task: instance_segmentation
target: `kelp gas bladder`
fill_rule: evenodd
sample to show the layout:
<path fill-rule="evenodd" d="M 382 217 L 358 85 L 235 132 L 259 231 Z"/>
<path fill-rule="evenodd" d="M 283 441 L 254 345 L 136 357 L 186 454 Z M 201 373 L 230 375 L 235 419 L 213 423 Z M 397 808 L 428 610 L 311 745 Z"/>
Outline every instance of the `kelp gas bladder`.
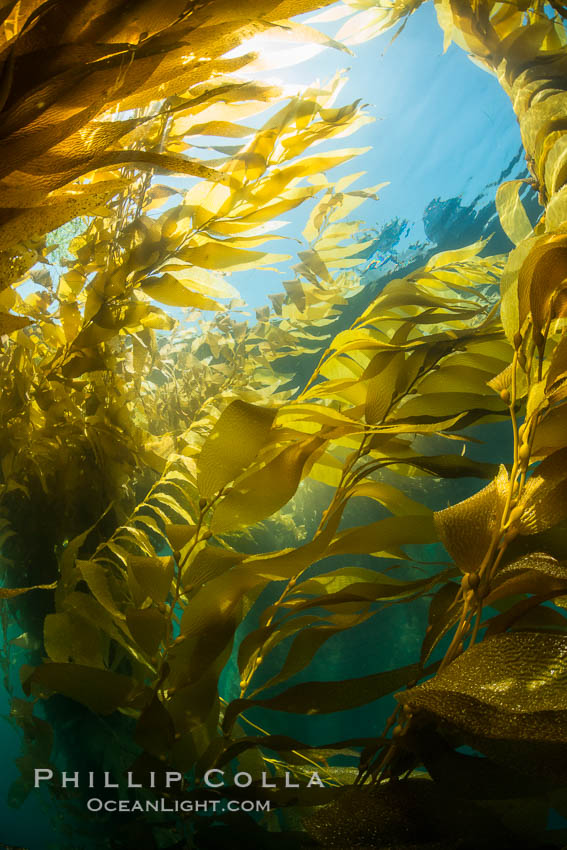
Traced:
<path fill-rule="evenodd" d="M 345 134 L 367 119 L 360 105 L 333 106 L 338 80 L 289 100 L 257 131 L 239 122 L 282 98 L 280 91 L 232 76 L 256 57 L 222 58 L 237 42 L 274 24 L 298 39 L 330 40 L 288 18 L 323 3 L 255 3 L 253 21 L 237 19 L 227 4 L 145 4 L 136 14 L 110 15 L 104 3 L 83 3 L 61 29 L 62 5 L 8 4 L 4 26 L 7 85 L 2 227 L 3 281 L 2 511 L 7 584 L 1 592 L 27 624 L 22 646 L 42 640 L 42 656 L 20 671 L 26 696 L 45 698 L 49 722 L 17 698 L 12 711 L 28 739 L 18 793 L 25 794 L 32 767 L 49 767 L 57 716 L 48 697 L 57 693 L 117 722 L 125 748 L 104 755 L 119 766 L 144 772 L 165 764 L 188 777 L 183 796 L 208 769 L 258 771 L 275 777 L 319 769 L 327 788 L 262 790 L 274 803 L 322 806 L 304 820 L 310 839 L 325 847 L 442 844 L 526 846 L 563 839 L 544 834 L 547 808 L 564 808 L 566 628 L 562 609 L 567 590 L 563 528 L 566 517 L 564 284 L 567 266 L 563 109 L 566 54 L 563 8 L 449 1 L 437 4 L 444 32 L 496 72 L 511 95 L 545 214 L 533 230 L 514 182 L 499 187 L 497 202 L 503 227 L 517 246 L 508 256 L 488 256 L 485 242 L 434 256 L 422 268 L 388 284 L 348 329 L 334 327 L 340 307 L 359 286 L 355 271 L 367 246 L 352 240 L 360 226 L 346 218 L 379 188 L 355 189 L 355 175 L 330 183 L 325 171 L 357 154 L 354 148 L 316 155 L 307 151 L 313 142 Z M 416 663 L 352 680 L 291 683 L 331 638 L 373 617 L 378 631 L 383 607 L 418 599 L 429 602 L 429 622 Z M 283 259 L 257 249 L 271 237 L 277 216 L 315 197 L 293 278 L 250 325 L 226 310 L 163 336 L 175 323 L 157 304 L 210 311 L 237 295 L 225 274 Z M 355 708 L 397 691 L 398 706 L 383 732 L 314 748 L 289 735 L 269 734 L 270 710 L 312 716 Z M 355 44 L 401 21 L 420 3 L 350 4 L 337 38 Z M 308 478 L 328 485 L 325 508 L 285 549 L 272 549 Z M 67 269 L 55 284 L 33 264 L 46 258 L 43 236 L 79 215 L 90 216 L 68 247 Z M 511 454 L 495 464 L 466 456 L 473 425 L 509 422 Z M 435 513 L 418 499 L 429 481 L 471 477 L 487 481 L 470 497 Z M 388 570 L 409 545 L 440 546 L 452 559 L 434 570 L 429 557 L 402 581 Z M 176 193 L 139 173 L 140 166 L 178 171 L 200 179 L 159 216 L 150 212 Z M 196 162 L 184 156 L 188 136 L 245 138 L 234 147 L 214 146 L 221 159 Z M 318 353 L 319 363 L 301 392 L 277 366 L 305 353 Z M 389 515 L 364 525 L 344 527 L 351 501 L 372 499 Z M 240 674 L 239 695 L 227 703 L 218 680 L 233 652 Z M 40 288 L 25 300 L 13 288 L 29 269 Z M 267 587 L 276 590 L 244 631 L 237 629 Z M 264 839 L 256 821 L 244 818 L 236 824 L 259 846 Z M 272 534 L 264 547 L 258 525 L 268 520 Z M 364 566 L 344 566 L 344 556 L 365 556 Z M 341 767 L 360 749 L 357 772 Z M 23 517 L 33 518 L 36 534 L 31 544 Z M 476 749 L 476 756 L 456 752 L 461 743 Z M 217 844 L 227 837 L 219 814 Z"/>

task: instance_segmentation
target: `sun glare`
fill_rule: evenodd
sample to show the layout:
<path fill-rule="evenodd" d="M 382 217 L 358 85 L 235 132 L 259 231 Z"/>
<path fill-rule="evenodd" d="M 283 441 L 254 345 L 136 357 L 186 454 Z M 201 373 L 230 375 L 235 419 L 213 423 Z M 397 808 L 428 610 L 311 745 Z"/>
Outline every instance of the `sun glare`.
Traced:
<path fill-rule="evenodd" d="M 248 53 L 256 53 L 258 57 L 238 72 L 238 76 L 248 80 L 256 80 L 261 79 L 265 82 L 282 87 L 288 96 L 300 94 L 312 85 L 317 84 L 316 80 L 311 79 L 309 75 L 310 71 L 305 67 L 305 63 L 320 55 L 326 49 L 325 45 L 315 44 L 301 44 L 290 47 L 288 40 L 280 39 L 263 34 L 254 36 L 226 55 L 231 59 Z M 277 75 L 273 75 L 273 71 L 279 71 Z"/>

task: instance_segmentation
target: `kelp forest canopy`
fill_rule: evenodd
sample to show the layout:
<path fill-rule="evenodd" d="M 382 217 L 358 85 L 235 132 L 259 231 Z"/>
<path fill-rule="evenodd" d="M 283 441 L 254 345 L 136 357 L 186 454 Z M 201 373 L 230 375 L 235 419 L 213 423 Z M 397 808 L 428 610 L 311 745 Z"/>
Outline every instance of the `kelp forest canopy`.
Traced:
<path fill-rule="evenodd" d="M 496 254 L 489 238 L 433 254 L 367 286 L 361 275 L 375 240 L 358 218 L 383 188 L 357 168 L 356 131 L 372 119 L 364 102 L 342 100 L 342 75 L 292 92 L 266 79 L 272 53 L 245 51 L 254 35 L 346 52 L 386 32 L 402 40 L 408 19 L 426 0 L 246 0 L 46 0 L 11 0 L 0 7 L 0 497 L 2 673 L 22 748 L 9 803 L 17 808 L 34 792 L 34 769 L 108 771 L 122 783 L 128 771 L 142 783 L 141 802 L 158 793 L 171 803 L 202 799 L 206 771 L 224 771 L 225 785 L 205 793 L 223 803 L 213 813 L 85 818 L 87 791 L 50 786 L 61 823 L 58 848 L 372 847 L 377 848 L 562 848 L 567 841 L 567 481 L 567 9 L 559 2 L 437 0 L 433 6 L 447 46 L 453 42 L 499 80 L 519 122 L 528 172 L 497 187 L 494 203 L 512 249 Z M 269 271 L 291 262 L 289 278 L 251 317 L 237 290 L 237 272 Z M 371 673 L 333 676 L 333 658 L 361 633 L 363 627 Z M 396 667 L 386 659 L 417 610 L 424 621 L 409 663 Z M 244 797 L 270 803 L 262 814 L 228 813 L 225 802 Z M 302 243 L 276 234 L 287 212 L 302 217 Z M 148 790 L 145 776 L 182 773 L 184 783 Z M 328 736 L 328 716 L 343 717 L 344 736 Z M 231 782 L 239 771 L 254 778 L 245 790 Z"/>

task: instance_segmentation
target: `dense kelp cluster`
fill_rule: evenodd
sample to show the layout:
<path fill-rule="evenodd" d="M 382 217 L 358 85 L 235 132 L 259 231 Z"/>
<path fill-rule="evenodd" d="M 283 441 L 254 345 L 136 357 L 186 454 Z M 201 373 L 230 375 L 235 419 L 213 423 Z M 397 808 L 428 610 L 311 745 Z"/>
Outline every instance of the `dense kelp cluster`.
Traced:
<path fill-rule="evenodd" d="M 326 172 L 356 156 L 357 148 L 312 150 L 314 143 L 347 136 L 369 119 L 360 103 L 337 105 L 341 77 L 295 96 L 250 78 L 270 62 L 251 53 L 228 59 L 225 54 L 258 31 L 345 48 L 405 21 L 420 2 L 350 3 L 321 13 L 323 22 L 346 16 L 335 41 L 291 17 L 329 3 L 257 0 L 242 17 L 231 2 L 67 3 L 18 2 L 3 6 L 2 175 L 0 180 L 1 486 L 3 672 L 25 743 L 13 803 L 29 793 L 34 769 L 67 765 L 81 723 L 81 766 L 143 777 L 169 769 L 184 774 L 184 785 L 159 790 L 172 801 L 202 797 L 201 778 L 211 769 L 269 777 L 269 787 L 219 788 L 207 796 L 256 796 L 274 804 L 262 822 L 244 814 L 177 819 L 143 816 L 146 847 L 307 846 L 334 847 L 562 847 L 563 831 L 547 829 L 549 810 L 565 811 L 566 504 L 565 181 L 565 10 L 557 4 L 438 2 L 438 18 L 445 32 L 498 75 L 518 113 L 530 171 L 544 211 L 534 229 L 522 205 L 518 180 L 503 184 L 495 197 L 503 228 L 517 247 L 508 255 L 491 255 L 489 240 L 437 254 L 418 270 L 392 280 L 346 328 L 340 310 L 361 287 L 357 271 L 371 242 L 355 238 L 364 227 L 349 216 L 381 187 L 358 187 L 359 173 L 334 181 Z M 314 662 L 365 622 L 380 636 L 382 611 L 421 599 L 429 620 L 415 663 L 341 681 L 308 676 Z M 279 216 L 306 203 L 306 223 L 292 279 L 248 322 L 229 273 L 273 265 L 288 257 L 261 250 L 274 236 Z M 366 706 L 394 693 L 398 704 L 380 735 L 371 726 L 346 740 L 313 742 L 269 729 L 272 712 L 311 718 Z M 105 823 L 96 846 L 130 847 L 139 842 L 139 823 Z M 502 455 L 478 440 L 483 425 L 509 434 Z M 307 355 L 319 362 L 300 386 L 293 365 Z M 193 178 L 182 190 L 166 177 L 170 171 Z M 445 507 L 456 479 L 466 497 Z M 9 660 L 16 661 L 24 695 L 15 688 Z M 180 323 L 167 307 L 192 311 Z M 100 739 L 100 717 L 114 734 Z M 256 118 L 268 106 L 274 107 L 258 129 Z M 313 769 L 322 782 L 305 787 Z M 225 681 L 236 666 L 239 682 Z M 318 484 L 309 501 L 308 480 Z"/>

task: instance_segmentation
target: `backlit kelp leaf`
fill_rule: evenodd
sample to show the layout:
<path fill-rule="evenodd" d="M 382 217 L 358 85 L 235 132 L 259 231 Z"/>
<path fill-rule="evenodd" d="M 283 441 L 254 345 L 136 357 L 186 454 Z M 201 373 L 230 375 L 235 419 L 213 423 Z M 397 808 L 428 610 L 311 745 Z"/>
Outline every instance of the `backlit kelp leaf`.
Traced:
<path fill-rule="evenodd" d="M 226 549 L 219 546 L 206 545 L 194 556 L 183 570 L 182 575 L 182 586 L 186 591 L 205 584 L 210 580 L 216 578 L 233 567 L 239 564 L 245 559 L 245 555 L 230 549 Z"/>
<path fill-rule="evenodd" d="M 352 3 L 352 7 L 356 10 L 356 14 L 350 16 L 342 26 L 337 34 L 338 39 L 348 45 L 360 44 L 372 39 L 384 32 L 417 9 L 423 0 L 414 0 L 410 2 L 398 4 L 392 3 L 385 6 L 379 4 L 375 5 L 363 6 L 361 11 L 359 6 Z M 324 20 L 323 16 L 319 16 Z"/>
<path fill-rule="evenodd" d="M 0 292 L 23 277 L 29 269 L 33 266 L 37 259 L 36 252 L 19 245 L 17 249 L 15 247 L 10 250 L 0 252 Z"/>
<path fill-rule="evenodd" d="M 424 394 L 435 394 L 447 392 L 463 392 L 478 395 L 486 392 L 487 381 L 491 378 L 493 374 L 482 370 L 463 365 L 452 366 L 450 360 L 448 365 L 443 364 L 437 369 L 419 380 L 419 393 Z"/>
<path fill-rule="evenodd" d="M 346 586 L 342 589 L 335 592 L 327 592 L 320 596 L 311 597 L 304 600 L 295 597 L 289 600 L 282 606 L 295 613 L 306 610 L 324 608 L 331 612 L 337 612 L 338 616 L 349 615 L 352 611 L 363 612 L 367 610 L 370 603 L 382 601 L 392 604 L 405 601 L 422 595 L 436 584 L 436 580 L 423 580 L 416 582 L 401 583 L 397 586 L 386 582 L 357 582 Z"/>
<path fill-rule="evenodd" d="M 556 192 L 547 205 L 545 218 L 548 231 L 554 232 L 559 229 L 567 219 L 567 186 L 563 186 L 560 190 Z"/>
<path fill-rule="evenodd" d="M 405 361 L 404 352 L 378 352 L 373 358 L 362 376 L 362 380 L 366 382 L 367 388 L 367 393 L 365 409 L 365 416 L 367 423 L 372 424 L 381 421 L 389 410 Z"/>
<path fill-rule="evenodd" d="M 566 590 L 564 586 L 567 581 L 567 562 L 544 551 L 534 551 L 514 558 L 499 569 L 494 578 L 490 595 L 492 599 L 491 605 L 499 610 L 498 598 L 502 598 L 506 607 L 502 610 L 507 610 L 506 600 L 509 595 L 530 593 L 538 595 L 538 605 L 544 595 L 553 600 L 554 605 L 563 608 L 567 607 L 567 592 L 564 597 L 560 594 Z M 548 545 L 553 548 L 551 541 L 544 538 L 550 538 L 550 531 L 538 536 L 536 544 Z M 560 525 L 554 529 L 555 536 L 562 535 L 563 530 Z M 522 544 L 522 539 L 518 537 L 518 543 Z M 529 542 L 533 546 L 532 537 Z"/>
<path fill-rule="evenodd" d="M 288 404 L 278 412 L 278 422 L 293 427 L 295 418 L 299 421 L 314 422 L 319 424 L 338 427 L 342 426 L 346 428 L 346 434 L 351 430 L 356 431 L 363 430 L 363 427 L 355 420 L 338 411 L 332 407 L 325 405 L 313 403 L 304 403 L 302 404 L 293 402 Z"/>
<path fill-rule="evenodd" d="M 340 532 L 327 550 L 328 555 L 361 553 L 370 554 L 389 550 L 394 547 L 406 544 L 421 544 L 437 542 L 438 534 L 431 514 L 417 514 L 391 517 L 372 523 L 366 526 L 359 526 Z"/>
<path fill-rule="evenodd" d="M 181 619 L 180 634 L 186 637 L 194 636 L 215 628 L 221 628 L 222 624 L 226 622 L 233 623 L 235 609 L 240 603 L 244 594 L 261 583 L 253 573 L 237 565 L 229 572 L 211 579 L 192 596 L 186 605 Z"/>
<path fill-rule="evenodd" d="M 365 153 L 371 148 L 350 148 L 335 151 L 331 151 L 315 156 L 307 156 L 292 164 L 274 170 L 261 180 L 253 195 L 254 199 L 259 206 L 263 205 L 279 196 L 284 189 L 299 178 L 313 176 L 323 173 L 330 169 L 342 164 L 354 157 Z"/>
<path fill-rule="evenodd" d="M 93 667 L 103 667 L 103 645 L 101 631 L 90 624 L 75 612 L 69 611 L 60 613 L 48 614 L 44 621 L 44 642 L 46 653 L 52 661 L 65 663 L 71 661 L 77 664 L 83 664 Z"/>
<path fill-rule="evenodd" d="M 562 404 L 546 411 L 539 421 L 536 429 L 532 445 L 531 456 L 532 460 L 540 460 L 565 446 L 565 435 L 567 427 L 567 405 Z"/>
<path fill-rule="evenodd" d="M 197 529 L 197 526 L 193 524 L 171 524 L 167 523 L 165 527 L 165 532 L 172 549 L 174 552 L 183 549 L 193 538 Z"/>
<path fill-rule="evenodd" d="M 60 304 L 60 313 L 61 321 L 67 343 L 72 342 L 78 334 L 82 323 L 82 316 L 77 302 L 73 301 L 68 301 Z"/>
<path fill-rule="evenodd" d="M 210 498 L 254 461 L 261 449 L 268 441 L 271 429 L 277 410 L 264 408 L 241 400 L 235 400 L 229 404 L 222 413 L 206 441 L 197 460 L 198 474 L 197 485 L 203 498 Z"/>
<path fill-rule="evenodd" d="M 525 238 L 509 255 L 503 270 L 500 284 L 501 292 L 501 318 L 504 331 L 509 342 L 513 344 L 516 335 L 520 330 L 527 315 L 528 303 L 527 293 L 522 290 L 522 306 L 520 306 L 519 277 L 519 272 L 533 247 L 537 244 L 537 237 Z"/>
<path fill-rule="evenodd" d="M 399 580 L 384 573 L 363 567 L 346 567 L 341 568 L 306 578 L 298 582 L 293 591 L 292 598 L 306 597 L 311 594 L 334 593 L 352 585 L 355 580 L 368 583 L 375 581 L 379 582 L 383 580 L 388 585 L 399 585 Z"/>
<path fill-rule="evenodd" d="M 399 351 L 401 347 L 393 345 L 386 339 L 379 338 L 375 332 L 364 329 L 351 329 L 341 332 L 334 337 L 329 348 L 331 352 L 325 362 L 339 356 L 351 351 L 373 351 L 371 350 L 394 352 Z"/>
<path fill-rule="evenodd" d="M 412 395 L 397 407 L 394 421 L 422 417 L 424 421 L 434 418 L 445 419 L 451 416 L 473 410 L 483 412 L 504 413 L 504 405 L 501 399 L 492 397 L 492 394 L 480 395 L 462 392 L 438 392 L 419 395 Z"/>
<path fill-rule="evenodd" d="M 101 304 L 100 309 L 96 309 L 94 315 L 84 323 L 83 327 L 74 341 L 74 348 L 79 349 L 87 349 L 92 348 L 117 336 L 124 324 L 124 316 L 117 312 L 112 310 L 108 304 Z"/>
<path fill-rule="evenodd" d="M 525 184 L 525 180 L 514 180 L 501 183 L 497 190 L 495 202 L 497 210 L 503 230 L 513 243 L 517 245 L 532 232 L 531 223 L 520 198 L 520 190 Z"/>
<path fill-rule="evenodd" d="M 376 500 L 383 505 L 394 515 L 419 514 L 429 515 L 432 510 L 405 495 L 402 491 L 395 487 L 382 481 L 365 481 L 356 485 L 349 494 L 350 498 L 359 497 L 364 497 Z"/>
<path fill-rule="evenodd" d="M 327 185 L 326 182 L 307 187 L 288 188 L 275 198 L 274 202 L 258 208 L 252 205 L 252 210 L 241 217 L 239 221 L 244 224 L 249 225 L 265 224 L 273 219 L 277 216 L 296 208 L 304 201 L 314 197 L 323 188 Z"/>
<path fill-rule="evenodd" d="M 435 525 L 441 540 L 459 568 L 464 572 L 473 572 L 479 568 L 499 527 L 509 487 L 508 476 L 505 467 L 501 466 L 498 476 L 487 486 L 471 497 L 434 514 Z"/>
<path fill-rule="evenodd" d="M 436 477 L 447 478 L 474 477 L 486 479 L 494 478 L 498 472 L 498 465 L 493 463 L 480 462 L 461 455 L 438 455 L 428 457 L 421 456 L 395 459 L 396 464 L 407 464 L 430 473 Z"/>
<path fill-rule="evenodd" d="M 521 397 L 525 393 L 525 389 L 520 385 L 527 382 L 522 381 L 523 373 L 519 374 L 513 363 L 509 363 L 506 367 L 495 376 L 487 381 L 487 385 L 500 394 L 507 392 L 509 393 L 514 377 L 516 380 L 516 393 L 517 397 Z"/>
<path fill-rule="evenodd" d="M 314 438 L 285 448 L 263 467 L 240 480 L 237 486 L 231 489 L 216 509 L 212 520 L 211 529 L 214 534 L 222 534 L 260 521 L 270 516 L 286 504 L 295 493 L 300 482 L 305 464 L 310 458 L 326 442 L 321 438 Z"/>
<path fill-rule="evenodd" d="M 54 195 L 39 207 L 17 210 L 16 214 L 0 226 L 0 249 L 5 250 L 22 241 L 48 233 L 80 215 L 95 214 L 114 195 L 124 188 L 124 180 L 113 179 L 83 186 L 72 192 Z"/>
<path fill-rule="evenodd" d="M 162 154 L 151 151 L 124 150 L 112 151 L 105 152 L 89 163 L 89 170 L 103 168 L 107 168 L 125 164 L 134 164 L 141 168 L 148 168 L 156 167 L 173 173 L 184 174 L 210 181 L 217 181 L 221 183 L 230 183 L 230 177 L 226 174 L 210 167 L 201 162 L 182 156 L 167 154 Z"/>
<path fill-rule="evenodd" d="M 333 284 L 333 279 L 325 263 L 317 251 L 313 250 L 303 251 L 298 253 L 299 258 L 302 260 L 302 268 L 307 269 L 314 273 L 315 279 L 319 278 L 330 284 Z"/>
<path fill-rule="evenodd" d="M 210 298 L 186 288 L 178 279 L 168 272 L 160 276 L 146 278 L 140 285 L 141 289 L 153 299 L 163 304 L 176 307 L 191 307 L 204 310 L 223 310 L 222 305 Z"/>
<path fill-rule="evenodd" d="M 140 318 L 140 323 L 145 329 L 160 330 L 172 330 L 175 326 L 176 323 L 174 318 L 166 314 L 165 312 L 158 308 L 153 307 L 149 307 Z"/>
<path fill-rule="evenodd" d="M 210 240 L 206 243 L 198 246 L 189 246 L 178 251 L 178 257 L 194 265 L 205 269 L 230 271 L 235 270 L 244 270 L 278 262 L 283 262 L 292 258 L 288 255 L 271 253 L 269 254 L 259 251 L 244 250 L 219 241 Z"/>
<path fill-rule="evenodd" d="M 539 596 L 551 595 L 557 593 L 567 594 L 567 567 L 545 553 L 535 553 L 519 559 L 497 573 L 493 581 L 493 585 L 486 597 L 486 604 L 492 606 L 500 599 L 506 599 L 525 594 L 533 594 Z"/>
<path fill-rule="evenodd" d="M 127 555 L 128 567 L 136 583 L 145 595 L 151 597 L 157 604 L 164 604 L 169 594 L 174 573 L 174 562 L 172 557 L 150 557 Z"/>
<path fill-rule="evenodd" d="M 56 588 L 57 582 L 50 584 L 43 584 L 31 586 L 30 587 L 18 588 L 0 587 L 0 599 L 7 599 L 14 598 L 33 590 L 37 590 L 41 589 L 52 590 Z"/>
<path fill-rule="evenodd" d="M 126 623 L 133 638 L 143 651 L 152 656 L 156 653 L 160 643 L 165 638 L 167 629 L 167 622 L 163 613 L 152 607 L 152 608 L 139 609 L 131 608 L 126 610 Z"/>
<path fill-rule="evenodd" d="M 0 336 L 11 334 L 16 331 L 31 324 L 31 320 L 25 317 L 15 315 L 2 312 L 0 312 Z"/>
<path fill-rule="evenodd" d="M 240 138 L 252 135 L 256 132 L 254 128 L 235 123 L 228 121 L 216 120 L 190 126 L 186 129 L 179 126 L 174 129 L 183 130 L 183 136 L 199 135 L 224 136 L 234 138 Z"/>
<path fill-rule="evenodd" d="M 120 707 L 134 704 L 144 689 L 131 678 L 114 672 L 72 663 L 50 663 L 34 668 L 21 685 L 28 696 L 34 691 L 39 691 L 44 698 L 54 693 L 59 693 L 84 705 L 96 713 L 104 715 L 110 714 Z"/>
<path fill-rule="evenodd" d="M 533 551 L 514 559 L 500 567 L 495 577 L 495 581 L 506 580 L 512 575 L 520 572 L 536 570 L 555 578 L 563 578 L 567 579 L 567 565 L 550 554 L 543 551 Z"/>
<path fill-rule="evenodd" d="M 260 577 L 273 580 L 288 579 L 301 573 L 309 566 L 316 563 L 327 554 L 328 547 L 336 532 L 345 508 L 346 502 L 342 502 L 326 517 L 326 521 L 310 541 L 297 547 L 246 557 L 242 564 L 243 568 Z"/>
<path fill-rule="evenodd" d="M 422 711 L 455 728 L 478 749 L 498 755 L 498 760 L 509 760 L 516 751 L 516 761 L 521 761 L 524 753 L 530 752 L 534 758 L 539 754 L 540 764 L 523 764 L 527 773 L 536 770 L 565 774 L 565 757 L 567 750 L 567 636 L 526 632 L 517 632 L 497 636 L 471 647 L 432 679 L 396 697 L 399 701 L 410 706 L 414 712 Z M 530 749 L 522 748 L 522 744 L 539 745 Z M 495 742 L 501 742 L 509 746 L 491 746 Z"/>
<path fill-rule="evenodd" d="M 311 607 L 329 607 L 343 601 L 376 601 L 380 600 L 399 601 L 424 593 L 456 572 L 454 568 L 429 577 L 408 581 L 401 580 L 382 572 L 360 568 L 344 568 L 309 579 L 298 584 L 288 604 L 293 606 L 295 611 Z M 314 598 L 309 598 L 309 594 L 323 594 Z M 355 576 L 363 581 L 351 581 Z M 307 597 L 304 602 L 300 601 L 303 596 Z"/>
<path fill-rule="evenodd" d="M 546 379 L 545 389 L 547 395 L 551 395 L 557 392 L 561 387 L 567 377 L 567 336 L 563 335 L 553 352 Z"/>
<path fill-rule="evenodd" d="M 341 481 L 343 465 L 331 452 L 327 451 L 316 459 L 309 472 L 309 478 L 313 481 L 318 481 L 336 488 Z"/>
<path fill-rule="evenodd" d="M 394 280 L 384 288 L 383 294 L 373 301 L 363 315 L 365 326 L 372 320 L 372 324 L 376 325 L 376 319 L 391 317 L 393 308 L 402 308 L 407 309 L 412 307 L 431 308 L 449 308 L 453 306 L 455 310 L 466 308 L 468 312 L 471 306 L 470 302 L 458 301 L 452 302 L 430 292 L 424 291 L 415 285 L 415 278 L 410 279 Z M 420 324 L 421 314 L 411 316 L 412 324 Z M 429 311 L 421 311 L 427 315 Z"/>
<path fill-rule="evenodd" d="M 523 261 L 518 276 L 519 312 L 520 328 L 528 314 L 531 313 L 534 329 L 541 333 L 550 317 L 563 316 L 563 310 L 559 296 L 566 287 L 565 280 L 567 276 L 567 236 L 560 234 L 540 238 Z"/>
<path fill-rule="evenodd" d="M 339 682 L 329 681 L 308 682 L 294 686 L 274 697 L 266 699 L 236 699 L 228 705 L 223 722 L 223 730 L 229 734 L 238 715 L 247 708 L 256 707 L 307 715 L 324 714 L 347 710 L 375 701 L 410 682 L 419 674 L 419 665 L 415 664 L 365 677 L 343 680 Z"/>
<path fill-rule="evenodd" d="M 308 44 L 319 44 L 337 49 L 351 56 L 355 55 L 344 44 L 331 38 L 323 33 L 305 24 L 300 23 L 294 20 L 288 18 L 283 19 L 278 22 L 280 28 L 274 32 L 274 36 L 277 41 L 286 41 L 303 43 Z M 340 121 L 340 110 L 326 109 L 324 115 L 329 122 Z M 289 9 L 293 9 L 294 16 L 297 13 L 294 7 L 290 4 Z M 333 116 L 333 112 L 338 113 Z"/>
<path fill-rule="evenodd" d="M 430 271 L 450 265 L 457 264 L 476 257 L 484 248 L 488 243 L 489 239 L 482 239 L 463 248 L 438 253 L 433 256 L 424 267 L 425 271 Z"/>
<path fill-rule="evenodd" d="M 207 297 L 218 298 L 240 298 L 239 292 L 226 278 L 203 269 L 177 262 L 169 261 L 159 268 L 159 272 L 169 272 L 186 287 L 193 292 L 202 294 Z"/>
<path fill-rule="evenodd" d="M 117 599 L 120 599 L 119 590 L 116 586 L 116 580 L 107 571 L 102 565 L 92 561 L 87 561 L 77 560 L 76 564 L 93 595 L 102 606 L 115 618 L 120 620 L 124 620 L 124 614 L 121 610 Z"/>
<path fill-rule="evenodd" d="M 549 405 L 549 400 L 546 391 L 546 380 L 533 381 L 529 389 L 526 403 L 525 422 L 535 423 L 539 415 L 544 412 Z"/>
<path fill-rule="evenodd" d="M 552 527 L 567 518 L 567 448 L 563 448 L 550 455 L 541 463 L 527 480 L 524 489 L 519 505 L 523 510 L 518 525 L 520 534 L 535 534 Z"/>
<path fill-rule="evenodd" d="M 3 24 L 10 15 L 12 11 L 17 4 L 18 0 L 9 0 L 0 7 L 0 24 Z M 34 5 L 39 5 L 38 3 Z"/>

